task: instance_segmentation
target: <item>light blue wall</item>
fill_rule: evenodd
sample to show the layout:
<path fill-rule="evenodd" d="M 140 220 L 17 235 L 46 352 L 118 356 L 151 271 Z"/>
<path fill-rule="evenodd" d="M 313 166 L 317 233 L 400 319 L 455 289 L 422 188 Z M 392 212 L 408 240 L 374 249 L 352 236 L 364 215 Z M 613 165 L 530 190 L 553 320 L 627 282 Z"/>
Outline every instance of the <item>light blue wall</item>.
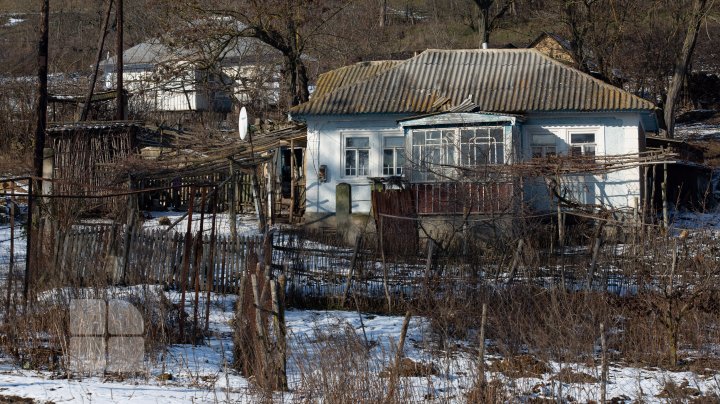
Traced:
<path fill-rule="evenodd" d="M 387 135 L 402 136 L 407 135 L 398 121 L 409 117 L 405 115 L 366 115 L 305 116 L 308 129 L 306 163 L 307 188 L 306 197 L 308 213 L 335 213 L 335 188 L 338 183 L 348 183 L 352 187 L 352 213 L 366 213 L 370 211 L 370 184 L 367 177 L 348 177 L 344 175 L 343 158 L 343 143 L 346 136 L 357 135 L 370 137 L 370 177 L 382 177 L 382 138 Z M 521 161 L 530 157 L 530 137 L 532 133 L 552 133 L 556 135 L 558 152 L 566 154 L 571 131 L 591 131 L 596 134 L 596 155 L 614 155 L 641 152 L 641 113 L 533 113 L 526 116 L 524 122 L 517 121 L 506 127 L 506 150 L 510 161 Z M 633 206 L 635 198 L 640 198 L 641 184 L 639 167 L 599 175 L 588 175 L 562 178 L 562 183 L 571 196 L 584 203 L 594 203 L 616 208 L 628 208 Z M 534 208 L 540 210 L 551 209 L 553 205 L 543 178 L 525 181 L 524 193 L 526 201 Z M 318 172 L 321 165 L 327 166 L 327 182 L 318 182 Z M 442 118 L 434 118 L 440 123 Z"/>

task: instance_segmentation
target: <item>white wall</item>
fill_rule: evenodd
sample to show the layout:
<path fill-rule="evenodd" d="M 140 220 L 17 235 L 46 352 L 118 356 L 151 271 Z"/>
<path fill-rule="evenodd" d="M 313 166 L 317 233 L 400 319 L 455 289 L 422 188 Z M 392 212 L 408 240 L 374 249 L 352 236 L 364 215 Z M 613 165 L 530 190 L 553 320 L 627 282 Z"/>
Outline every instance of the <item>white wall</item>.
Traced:
<path fill-rule="evenodd" d="M 639 127 L 641 119 L 638 113 L 594 113 L 592 114 L 559 114 L 543 115 L 537 114 L 529 115 L 523 127 L 523 148 L 526 159 L 531 157 L 530 143 L 532 134 L 555 134 L 557 152 L 564 155 L 569 154 L 570 134 L 574 132 L 595 132 L 596 156 L 638 153 L 641 147 Z M 639 168 L 631 168 L 599 175 L 567 176 L 561 179 L 562 184 L 573 198 L 583 203 L 601 204 L 611 208 L 633 208 L 636 198 L 641 199 L 641 180 Z M 526 182 L 525 193 L 525 200 L 538 211 L 552 208 L 547 187 L 542 179 Z"/>
<path fill-rule="evenodd" d="M 382 137 L 388 135 L 403 136 L 403 132 L 397 121 L 405 116 L 391 115 L 372 115 L 370 116 L 331 116 L 332 121 L 325 121 L 322 116 L 308 117 L 307 122 L 308 127 L 306 161 L 305 163 L 307 179 L 306 192 L 306 213 L 334 213 L 336 209 L 335 188 L 338 183 L 347 183 L 351 185 L 351 194 L 352 200 L 351 209 L 353 213 L 369 213 L 371 209 L 370 192 L 370 183 L 367 177 L 345 177 L 343 163 L 344 157 L 343 148 L 345 136 L 352 135 L 368 136 L 370 140 L 370 168 L 369 177 L 382 177 Z M 327 165 L 327 182 L 318 182 L 318 172 L 321 165 Z"/>

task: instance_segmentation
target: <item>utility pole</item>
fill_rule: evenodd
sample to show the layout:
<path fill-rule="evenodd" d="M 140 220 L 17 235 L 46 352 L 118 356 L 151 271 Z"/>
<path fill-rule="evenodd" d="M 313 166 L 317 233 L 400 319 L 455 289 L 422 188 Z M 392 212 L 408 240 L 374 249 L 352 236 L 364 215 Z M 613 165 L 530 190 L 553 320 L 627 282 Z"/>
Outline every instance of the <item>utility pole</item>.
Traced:
<path fill-rule="evenodd" d="M 123 56 L 123 0 L 116 0 L 116 65 L 117 93 L 116 97 L 117 107 L 117 111 L 116 120 L 124 120 L 126 115 L 125 106 L 125 101 L 123 85 L 123 63 L 124 65 Z"/>
<path fill-rule="evenodd" d="M 40 17 L 40 35 L 38 43 L 38 83 L 37 92 L 36 127 L 34 139 L 33 173 L 35 178 L 29 179 L 28 200 L 28 219 L 29 230 L 27 235 L 26 268 L 23 291 L 23 299 L 27 302 L 32 266 L 35 262 L 34 257 L 33 233 L 39 237 L 39 214 L 40 210 L 37 203 L 33 204 L 34 193 L 41 194 L 42 186 L 43 164 L 46 128 L 47 124 L 47 109 L 48 91 L 47 87 L 48 67 L 48 55 L 49 7 L 49 0 L 43 0 Z"/>
<path fill-rule="evenodd" d="M 40 36 L 38 44 L 38 84 L 37 91 L 36 128 L 34 142 L 34 152 L 33 167 L 35 177 L 42 178 L 43 170 L 43 152 L 45 140 L 47 103 L 48 97 L 47 81 L 48 75 L 48 46 L 49 8 L 49 0 L 43 0 L 41 12 Z M 41 190 L 41 184 L 37 184 L 36 190 Z"/>

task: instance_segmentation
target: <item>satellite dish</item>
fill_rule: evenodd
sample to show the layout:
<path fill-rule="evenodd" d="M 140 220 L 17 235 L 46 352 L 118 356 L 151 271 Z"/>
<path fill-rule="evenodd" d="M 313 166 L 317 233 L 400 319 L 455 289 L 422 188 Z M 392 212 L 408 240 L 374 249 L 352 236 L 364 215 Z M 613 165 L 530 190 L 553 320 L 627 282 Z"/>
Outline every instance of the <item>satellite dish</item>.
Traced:
<path fill-rule="evenodd" d="M 246 137 L 248 132 L 248 121 L 247 112 L 245 107 L 242 107 L 239 116 L 239 135 L 241 139 L 241 140 L 245 140 Z"/>

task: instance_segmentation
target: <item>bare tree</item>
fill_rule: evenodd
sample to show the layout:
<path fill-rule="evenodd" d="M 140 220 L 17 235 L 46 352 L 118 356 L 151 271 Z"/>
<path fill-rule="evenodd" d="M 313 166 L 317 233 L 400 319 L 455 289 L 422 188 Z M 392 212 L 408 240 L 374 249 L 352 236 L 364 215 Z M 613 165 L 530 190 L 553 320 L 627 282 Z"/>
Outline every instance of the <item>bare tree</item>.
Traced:
<path fill-rule="evenodd" d="M 194 1 L 172 6 L 181 15 L 190 20 L 207 19 L 218 21 L 225 21 L 225 35 L 239 37 L 251 37 L 256 38 L 276 49 L 282 54 L 282 70 L 285 100 L 289 107 L 309 100 L 309 75 L 306 63 L 306 52 L 319 37 L 326 35 L 327 23 L 331 20 L 346 6 L 347 2 L 337 1 L 316 2 L 309 0 L 296 1 L 288 0 L 271 0 L 267 1 L 251 0 L 230 1 L 202 2 Z M 198 32 L 199 35 L 207 35 L 207 32 Z M 241 24 L 232 24 L 230 20 L 239 22 Z"/>
<path fill-rule="evenodd" d="M 672 138 L 674 134 L 674 129 L 676 106 L 679 94 L 685 80 L 696 43 L 701 23 L 714 3 L 714 0 L 691 0 L 691 7 L 687 7 L 687 13 L 685 17 L 685 21 L 687 28 L 682 47 L 676 57 L 672 78 L 669 85 L 664 107 L 664 119 L 667 129 L 667 137 Z"/>
<path fill-rule="evenodd" d="M 517 0 L 474 0 L 480 12 L 479 17 L 479 22 L 478 26 L 480 37 L 480 44 L 481 48 L 486 48 L 489 41 L 491 32 L 497 27 L 499 21 L 510 11 L 514 9 L 515 1 Z"/>

